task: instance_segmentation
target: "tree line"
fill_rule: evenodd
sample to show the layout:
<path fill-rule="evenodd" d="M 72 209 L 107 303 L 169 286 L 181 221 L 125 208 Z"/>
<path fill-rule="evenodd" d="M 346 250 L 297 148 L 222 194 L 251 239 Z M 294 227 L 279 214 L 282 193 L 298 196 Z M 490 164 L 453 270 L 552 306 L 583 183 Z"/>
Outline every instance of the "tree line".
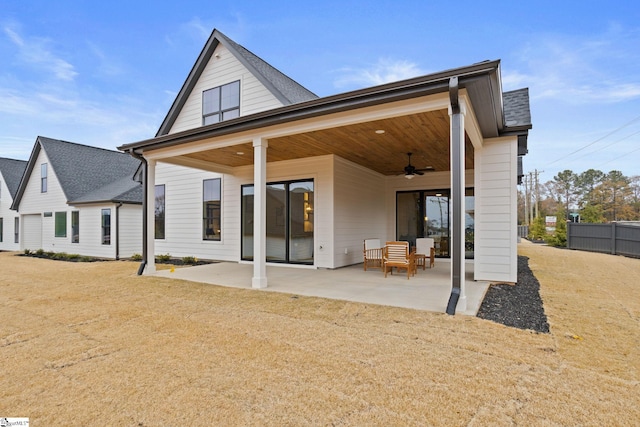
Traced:
<path fill-rule="evenodd" d="M 640 176 L 625 176 L 622 172 L 615 170 L 605 173 L 599 170 L 590 169 L 581 173 L 576 173 L 570 170 L 565 170 L 554 176 L 552 180 L 542 183 L 532 180 L 519 190 L 518 205 L 518 215 L 520 224 L 530 225 L 530 235 L 533 230 L 535 239 L 536 230 L 544 234 L 544 217 L 549 216 L 556 216 L 559 230 L 566 227 L 566 221 L 589 223 L 603 223 L 615 221 L 640 221 Z M 536 214 L 531 215 L 534 206 Z"/>

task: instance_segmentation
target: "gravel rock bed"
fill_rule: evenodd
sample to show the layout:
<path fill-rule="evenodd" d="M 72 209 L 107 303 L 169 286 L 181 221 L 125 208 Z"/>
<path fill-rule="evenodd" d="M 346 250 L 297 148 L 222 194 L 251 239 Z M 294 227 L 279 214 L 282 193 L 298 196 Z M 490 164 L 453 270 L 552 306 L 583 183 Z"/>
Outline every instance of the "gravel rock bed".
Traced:
<path fill-rule="evenodd" d="M 516 285 L 504 284 L 491 285 L 484 299 L 478 312 L 477 317 L 503 324 L 507 326 L 522 329 L 527 329 L 543 333 L 549 333 L 549 326 L 539 291 L 541 286 L 528 265 L 528 257 L 518 255 L 518 281 Z"/>

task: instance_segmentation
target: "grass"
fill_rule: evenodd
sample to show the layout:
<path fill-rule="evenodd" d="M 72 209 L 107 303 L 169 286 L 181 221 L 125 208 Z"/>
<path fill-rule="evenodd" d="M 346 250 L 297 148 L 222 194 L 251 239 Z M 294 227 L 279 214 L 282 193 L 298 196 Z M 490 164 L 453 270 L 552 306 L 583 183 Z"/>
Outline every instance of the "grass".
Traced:
<path fill-rule="evenodd" d="M 362 304 L 250 290 L 232 289 L 161 278 L 136 276 L 137 262 L 64 263 L 0 253 L 0 350 L 2 387 L 0 393 L 0 415 L 28 417 L 36 425 L 268 425 L 469 425 L 635 425 L 640 417 L 639 290 L 640 260 L 530 245 L 521 247 L 539 281 L 552 333 L 542 334 L 507 327 L 478 318 Z"/>

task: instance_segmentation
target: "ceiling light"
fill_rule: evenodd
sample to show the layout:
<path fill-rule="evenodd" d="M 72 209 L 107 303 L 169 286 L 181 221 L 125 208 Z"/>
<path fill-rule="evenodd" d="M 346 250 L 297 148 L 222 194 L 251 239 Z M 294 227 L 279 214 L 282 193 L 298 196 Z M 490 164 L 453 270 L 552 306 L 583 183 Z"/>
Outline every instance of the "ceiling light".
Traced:
<path fill-rule="evenodd" d="M 415 176 L 415 174 L 406 174 L 405 177 L 407 179 L 413 179 Z"/>
<path fill-rule="evenodd" d="M 245 153 L 241 151 L 236 152 L 237 155 L 244 155 Z"/>
<path fill-rule="evenodd" d="M 385 132 L 385 130 L 381 129 L 379 129 L 374 132 L 377 134 L 384 134 Z"/>

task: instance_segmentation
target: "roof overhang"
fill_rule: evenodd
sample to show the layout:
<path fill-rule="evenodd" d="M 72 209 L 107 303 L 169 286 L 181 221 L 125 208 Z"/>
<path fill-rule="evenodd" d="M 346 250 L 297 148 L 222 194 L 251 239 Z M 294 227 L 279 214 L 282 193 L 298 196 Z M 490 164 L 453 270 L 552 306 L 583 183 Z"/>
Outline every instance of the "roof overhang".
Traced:
<path fill-rule="evenodd" d="M 363 152 L 371 149 L 371 133 L 376 129 L 387 129 L 386 137 L 390 147 L 388 153 L 382 149 L 375 155 L 389 156 L 393 152 L 396 163 L 371 168 L 383 174 L 390 174 L 384 168 L 397 172 L 399 163 L 406 161 L 405 152 L 429 145 L 423 156 L 428 162 L 432 161 L 433 154 L 448 150 L 449 141 L 448 98 L 449 82 L 452 77 L 457 77 L 461 96 L 465 97 L 474 115 L 473 122 L 478 130 L 472 134 L 482 138 L 493 138 L 505 134 L 499 61 L 488 61 L 415 78 L 312 100 L 237 118 L 227 121 L 124 145 L 117 149 L 150 158 L 166 159 L 172 156 L 174 163 L 197 166 L 198 162 L 217 162 L 221 169 L 247 165 L 252 159 L 237 160 L 233 155 L 242 149 L 250 150 L 253 137 L 269 138 L 269 161 L 286 160 L 277 156 L 279 144 L 294 144 L 300 152 L 296 157 L 306 157 L 325 154 L 336 154 L 366 166 L 376 163 Z M 350 157 L 344 155 L 344 144 L 331 143 L 338 138 L 349 139 L 350 151 L 357 150 L 358 140 L 364 151 Z M 467 164 L 470 169 L 473 163 L 473 143 L 467 133 L 467 142 L 471 152 Z M 444 158 L 436 170 L 448 170 L 448 155 Z M 210 155 L 201 154 L 207 150 L 211 151 Z"/>

